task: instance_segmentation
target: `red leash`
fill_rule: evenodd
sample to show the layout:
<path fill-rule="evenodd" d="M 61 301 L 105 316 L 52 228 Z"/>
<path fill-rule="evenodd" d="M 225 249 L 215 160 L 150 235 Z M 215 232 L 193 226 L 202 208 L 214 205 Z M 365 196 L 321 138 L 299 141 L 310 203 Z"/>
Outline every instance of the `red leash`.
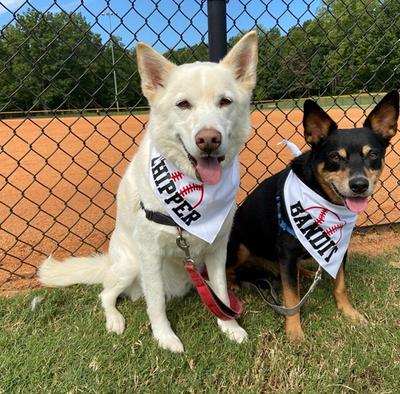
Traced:
<path fill-rule="evenodd" d="M 228 293 L 230 301 L 230 307 L 225 304 L 214 292 L 203 277 L 197 270 L 193 263 L 185 262 L 184 268 L 188 273 L 200 297 L 210 312 L 220 319 L 225 320 L 237 319 L 243 311 L 243 308 L 241 303 L 232 291 L 228 290 Z"/>
<path fill-rule="evenodd" d="M 228 290 L 228 294 L 230 302 L 230 306 L 226 305 L 215 293 L 201 274 L 196 269 L 194 261 L 191 256 L 189 250 L 189 246 L 182 234 L 182 229 L 178 226 L 178 236 L 176 240 L 178 247 L 184 251 L 186 256 L 184 262 L 184 268 L 188 273 L 200 297 L 210 312 L 218 318 L 222 320 L 230 320 L 238 318 L 243 311 L 243 307 L 241 303 L 232 291 Z"/>

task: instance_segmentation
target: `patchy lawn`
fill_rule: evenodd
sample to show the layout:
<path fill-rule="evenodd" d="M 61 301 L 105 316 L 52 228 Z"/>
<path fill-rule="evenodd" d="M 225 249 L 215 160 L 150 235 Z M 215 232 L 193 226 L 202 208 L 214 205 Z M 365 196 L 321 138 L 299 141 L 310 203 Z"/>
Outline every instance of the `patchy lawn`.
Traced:
<path fill-rule="evenodd" d="M 285 338 L 282 318 L 266 307 L 255 293 L 245 290 L 238 294 L 245 303 L 245 312 L 240 322 L 250 335 L 247 343 L 240 345 L 230 342 L 219 330 L 214 319 L 206 312 L 195 294 L 168 303 L 168 315 L 175 331 L 185 345 L 185 354 L 173 354 L 158 348 L 151 335 L 143 301 L 123 300 L 118 304 L 127 321 L 127 331 L 121 336 L 107 334 L 102 310 L 98 297 L 99 287 L 77 287 L 53 290 L 39 290 L 23 295 L 0 299 L 0 393 L 79 393 L 166 392 L 171 393 L 194 392 L 243 392 L 368 393 L 399 393 L 400 368 L 400 253 L 395 252 L 388 256 L 374 257 L 352 254 L 348 266 L 348 283 L 353 304 L 370 320 L 368 326 L 354 325 L 335 309 L 330 282 L 326 274 L 303 309 L 303 326 L 307 340 L 300 344 L 289 344 Z M 31 300 L 38 295 L 46 297 L 32 313 Z"/>

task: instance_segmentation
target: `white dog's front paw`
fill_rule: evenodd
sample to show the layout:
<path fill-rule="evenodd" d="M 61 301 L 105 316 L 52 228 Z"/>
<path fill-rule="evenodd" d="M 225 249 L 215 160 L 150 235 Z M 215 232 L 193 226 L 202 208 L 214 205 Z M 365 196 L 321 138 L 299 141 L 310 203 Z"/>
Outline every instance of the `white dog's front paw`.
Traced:
<path fill-rule="evenodd" d="M 113 313 L 108 313 L 106 316 L 106 328 L 108 332 L 113 332 L 119 335 L 120 335 L 124 332 L 125 326 L 125 320 L 121 313 L 117 312 L 111 312 Z"/>
<path fill-rule="evenodd" d="M 217 320 L 219 326 L 224 333 L 227 334 L 228 338 L 233 341 L 240 343 L 244 342 L 247 338 L 247 332 L 241 327 L 239 325 L 236 320 L 229 320 L 225 321 L 221 320 Z"/>
<path fill-rule="evenodd" d="M 172 332 L 172 333 L 162 335 L 160 334 L 155 334 L 155 338 L 156 338 L 160 347 L 167 350 L 172 351 L 170 352 L 180 353 L 184 351 L 184 348 L 182 343 L 178 337 Z"/>

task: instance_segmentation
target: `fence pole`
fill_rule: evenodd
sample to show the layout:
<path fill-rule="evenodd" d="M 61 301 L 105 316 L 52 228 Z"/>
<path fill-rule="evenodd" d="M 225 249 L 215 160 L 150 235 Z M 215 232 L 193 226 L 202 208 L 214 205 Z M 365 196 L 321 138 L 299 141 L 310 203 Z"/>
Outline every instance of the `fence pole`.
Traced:
<path fill-rule="evenodd" d="M 208 16 L 208 28 L 209 50 L 209 60 L 213 62 L 219 62 L 225 55 L 227 51 L 226 14 L 226 0 L 207 0 Z"/>

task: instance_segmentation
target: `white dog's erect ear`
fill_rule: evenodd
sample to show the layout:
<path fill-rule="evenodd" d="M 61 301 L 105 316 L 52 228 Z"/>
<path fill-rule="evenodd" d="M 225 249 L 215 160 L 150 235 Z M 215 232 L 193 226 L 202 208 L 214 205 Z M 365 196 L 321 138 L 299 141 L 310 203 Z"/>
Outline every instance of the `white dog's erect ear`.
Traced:
<path fill-rule="evenodd" d="M 174 64 L 169 61 L 152 48 L 144 43 L 138 43 L 136 47 L 136 51 L 138 68 L 141 79 L 141 84 L 143 93 L 150 102 L 158 89 L 164 87 L 165 80 L 170 72 L 175 66 Z"/>
<path fill-rule="evenodd" d="M 256 82 L 256 73 L 258 58 L 258 53 L 257 34 L 254 30 L 245 35 L 238 41 L 224 58 L 222 63 L 232 68 L 238 80 L 244 85 L 245 89 L 250 91 L 254 89 Z"/>

